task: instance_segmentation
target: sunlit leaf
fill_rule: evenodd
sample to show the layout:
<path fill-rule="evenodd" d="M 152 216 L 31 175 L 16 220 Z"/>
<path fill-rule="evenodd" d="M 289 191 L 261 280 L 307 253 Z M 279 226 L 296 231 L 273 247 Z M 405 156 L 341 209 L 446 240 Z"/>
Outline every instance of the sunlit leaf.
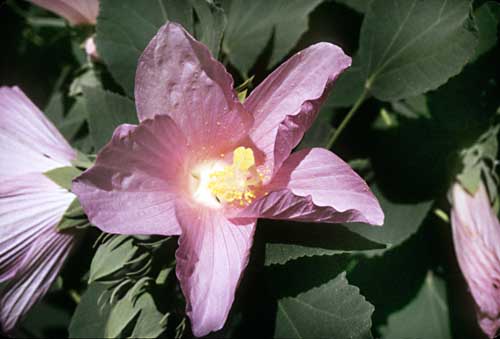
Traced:
<path fill-rule="evenodd" d="M 139 249 L 134 243 L 134 238 L 123 235 L 116 235 L 110 240 L 105 242 L 99 246 L 93 258 L 90 270 L 89 279 L 89 283 L 103 279 L 120 270 L 134 257 Z"/>
<path fill-rule="evenodd" d="M 373 0 L 362 24 L 357 62 L 353 63 L 353 68 L 361 70 L 363 76 L 359 77 L 360 73 L 356 73 L 339 80 L 339 87 L 355 88 L 357 92 L 364 87 L 368 88 L 370 93 L 379 99 L 387 101 L 415 96 L 436 88 L 445 83 L 450 78 L 459 73 L 466 63 L 473 58 L 478 40 L 476 27 L 470 15 L 471 4 L 469 0 L 401 0 L 395 1 Z M 364 79 L 361 83 L 356 83 L 360 79 Z M 349 104 L 355 103 L 352 98 Z M 340 85 L 344 81 L 349 83 Z"/>
<path fill-rule="evenodd" d="M 279 338 L 325 338 L 334 336 L 340 338 L 372 338 L 370 330 L 371 324 L 371 317 L 374 307 L 359 293 L 359 289 L 349 284 L 343 272 L 339 276 L 324 285 L 317 287 L 293 297 L 282 298 L 278 302 L 276 325 L 274 337 Z"/>

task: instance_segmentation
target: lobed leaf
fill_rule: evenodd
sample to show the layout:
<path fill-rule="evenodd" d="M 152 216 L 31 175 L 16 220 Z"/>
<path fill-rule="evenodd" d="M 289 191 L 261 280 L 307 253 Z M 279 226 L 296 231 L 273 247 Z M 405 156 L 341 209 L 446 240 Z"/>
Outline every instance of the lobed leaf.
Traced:
<path fill-rule="evenodd" d="M 102 148 L 105 144 L 109 142 L 114 131 L 119 125 L 127 123 L 136 125 L 138 121 L 134 102 L 128 98 L 115 93 L 103 90 L 99 88 L 83 87 L 83 95 L 88 118 L 90 133 L 96 149 Z"/>
<path fill-rule="evenodd" d="M 317 287 L 293 297 L 288 297 L 278 300 L 276 324 L 274 338 L 327 338 L 333 336 L 340 338 L 372 338 L 370 330 L 371 324 L 371 318 L 374 308 L 359 292 L 358 288 L 349 284 L 344 272 L 324 285 Z"/>
<path fill-rule="evenodd" d="M 137 253 L 139 249 L 134 242 L 134 238 L 123 235 L 116 235 L 110 240 L 100 245 L 95 254 L 92 260 L 89 276 L 89 283 L 103 279 L 122 269 Z"/>
<path fill-rule="evenodd" d="M 100 2 L 100 12 L 97 22 L 97 32 L 96 43 L 99 54 L 108 67 L 115 80 L 122 86 L 127 95 L 133 98 L 135 73 L 138 60 L 142 52 L 161 26 L 169 20 L 182 24 L 188 31 L 194 34 L 210 47 L 213 54 L 217 56 L 224 25 L 223 12 L 210 1 L 204 0 L 188 0 L 184 1 L 172 0 L 145 1 L 127 0 L 109 0 Z M 195 28 L 194 13 L 196 13 L 199 22 Z"/>
<path fill-rule="evenodd" d="M 477 29 L 471 15 L 471 2 L 467 0 L 401 0 L 395 1 L 373 0 L 370 5 L 363 21 L 358 52 L 352 66 L 356 71 L 339 78 L 339 87 L 348 88 L 357 93 L 361 93 L 365 87 L 377 99 L 388 101 L 412 97 L 437 88 L 447 82 L 447 80 L 460 72 L 465 65 L 473 58 L 478 41 Z M 357 97 L 349 96 L 349 100 L 343 99 L 337 106 L 352 105 Z M 334 105 L 336 96 L 330 99 Z"/>
<path fill-rule="evenodd" d="M 244 75 L 248 75 L 248 72 L 272 38 L 272 48 L 268 68 L 274 67 L 295 45 L 301 36 L 308 29 L 308 15 L 323 1 L 319 0 L 275 0 L 271 1 L 265 0 L 254 0 L 250 1 L 240 0 L 224 0 L 223 6 L 227 14 L 227 25 L 223 42 L 223 51 L 228 57 L 232 64 Z"/>

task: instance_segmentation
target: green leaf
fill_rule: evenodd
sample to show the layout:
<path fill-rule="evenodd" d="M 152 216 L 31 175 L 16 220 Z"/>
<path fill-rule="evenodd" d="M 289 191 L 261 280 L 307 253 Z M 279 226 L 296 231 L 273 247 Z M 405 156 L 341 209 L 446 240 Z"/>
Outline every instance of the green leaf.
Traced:
<path fill-rule="evenodd" d="M 60 92 L 56 92 L 51 96 L 49 101 L 44 110 L 45 114 L 54 125 L 59 128 L 59 124 L 62 122 L 64 114 L 64 95 Z"/>
<path fill-rule="evenodd" d="M 384 248 L 384 245 L 367 239 L 354 233 L 339 225 L 317 224 L 310 224 L 286 222 L 280 223 L 274 222 L 272 228 L 275 235 L 264 235 L 267 239 L 265 261 L 265 265 L 283 264 L 289 261 L 304 257 L 331 255 L 335 255 L 345 253 L 353 253 Z"/>
<path fill-rule="evenodd" d="M 323 107 L 320 111 L 316 119 L 311 126 L 306 132 L 298 147 L 298 149 L 310 148 L 315 147 L 323 147 L 328 141 L 334 129 L 331 124 L 331 120 L 333 109 L 329 107 Z"/>
<path fill-rule="evenodd" d="M 100 280 L 105 280 L 105 278 L 120 270 L 135 256 L 138 251 L 138 247 L 134 243 L 134 238 L 123 235 L 116 235 L 110 240 L 100 245 L 92 260 L 89 277 L 89 283 Z"/>
<path fill-rule="evenodd" d="M 69 92 L 69 96 L 75 97 L 81 95 L 84 87 L 101 87 L 101 82 L 98 75 L 96 71 L 93 67 L 85 67 L 81 69 L 81 70 L 79 75 L 74 78 L 70 86 Z"/>
<path fill-rule="evenodd" d="M 227 14 L 227 26 L 223 42 L 223 51 L 242 74 L 247 75 L 249 71 L 272 38 L 272 47 L 270 59 L 268 66 L 270 68 L 277 64 L 295 45 L 301 36 L 308 28 L 308 15 L 323 1 L 319 0 L 304 1 L 300 0 L 255 0 L 251 1 L 239 0 L 225 0 L 223 4 Z"/>
<path fill-rule="evenodd" d="M 393 104 L 397 124 L 386 128 L 376 124 L 372 137 L 374 148 L 374 152 L 371 158 L 378 182 L 383 183 L 382 187 L 404 187 L 406 193 L 410 192 L 413 200 L 430 200 L 435 193 L 442 193 L 449 189 L 449 183 L 454 180 L 461 166 L 460 152 L 476 143 L 479 137 L 489 129 L 500 103 L 499 86 L 495 72 L 492 72 L 491 65 L 498 60 L 499 51 L 498 47 L 483 55 L 474 62 L 466 66 L 462 72 L 437 90 L 420 97 L 406 100 Z"/>
<path fill-rule="evenodd" d="M 78 199 L 75 198 L 65 212 L 63 216 L 57 226 L 57 230 L 61 231 L 73 228 L 80 228 L 90 226 L 88 219 Z"/>
<path fill-rule="evenodd" d="M 165 316 L 157 310 L 155 303 L 151 295 L 143 289 L 146 284 L 144 280 L 136 283 L 113 307 L 110 313 L 108 321 L 106 325 L 105 333 L 105 337 L 116 338 L 122 337 L 141 338 L 156 338 L 165 330 L 166 324 L 164 320 Z M 128 335 L 125 333 L 127 328 L 134 320 L 132 334 Z"/>
<path fill-rule="evenodd" d="M 381 327 L 380 330 L 383 339 L 419 338 L 434 339 L 445 339 L 452 338 L 449 320 L 448 302 L 447 303 L 445 282 L 431 272 L 429 272 L 420 290 L 414 299 L 408 304 L 401 309 L 395 312 L 389 316 L 387 324 Z"/>
<path fill-rule="evenodd" d="M 110 313 L 108 321 L 106 325 L 105 332 L 105 338 L 114 338 L 123 337 L 121 335 L 123 331 L 133 319 L 137 316 L 141 309 L 135 307 L 135 301 L 136 296 L 134 292 L 134 289 L 130 289 L 127 294 L 114 305 Z"/>
<path fill-rule="evenodd" d="M 18 328 L 23 328 L 28 329 L 31 336 L 38 338 L 46 338 L 54 336 L 55 331 L 64 333 L 69 325 L 70 319 L 70 314 L 62 307 L 55 302 L 49 302 L 47 296 L 42 301 L 34 305 L 32 309 L 30 309 Z"/>
<path fill-rule="evenodd" d="M 165 331 L 168 314 L 165 315 L 157 310 L 155 303 L 152 297 L 149 293 L 143 293 L 137 300 L 135 307 L 139 309 L 139 316 L 135 324 L 134 328 L 130 337 L 135 338 L 156 338 Z"/>
<path fill-rule="evenodd" d="M 371 316 L 374 308 L 359 292 L 359 288 L 349 285 L 344 272 L 326 284 L 300 294 L 295 297 L 287 297 L 279 300 L 274 337 L 279 338 L 329 338 L 333 335 L 337 338 L 370 338 Z"/>
<path fill-rule="evenodd" d="M 347 107 L 353 105 L 362 94 L 364 89 L 364 84 L 365 76 L 362 68 L 360 64 L 359 57 L 355 56 L 353 59 L 353 65 L 340 75 L 332 91 L 325 104 L 327 107 Z"/>
<path fill-rule="evenodd" d="M 69 338 L 105 338 L 105 329 L 112 307 L 112 306 L 109 302 L 109 298 L 111 294 L 107 289 L 106 285 L 98 283 L 94 283 L 90 285 L 82 296 L 80 302 L 77 306 L 70 323 L 69 330 Z"/>
<path fill-rule="evenodd" d="M 143 338 L 156 338 L 165 330 L 166 324 L 166 316 L 157 310 L 156 305 L 150 293 L 144 290 L 148 280 L 144 279 L 137 282 L 118 300 L 113 300 L 111 295 L 115 292 L 108 290 L 109 285 L 107 285 L 95 282 L 89 285 L 76 309 L 71 321 L 69 328 L 69 333 L 71 338 L 118 338 L 122 337 Z"/>
<path fill-rule="evenodd" d="M 190 0 L 186 1 L 170 0 L 145 1 L 127 0 L 109 0 L 101 2 L 100 14 L 97 21 L 97 28 L 96 43 L 99 54 L 108 67 L 115 80 L 120 84 L 128 95 L 132 97 L 134 92 L 134 82 L 137 63 L 142 52 L 161 26 L 165 24 L 168 20 L 182 24 L 188 32 L 195 33 L 194 11 L 198 19 L 196 26 L 196 36 L 209 46 L 213 54 L 217 56 L 224 25 L 224 17 L 221 9 L 215 6 L 212 1 L 200 0 Z"/>
<path fill-rule="evenodd" d="M 380 253 L 385 251 L 402 243 L 416 233 L 422 223 L 432 207 L 433 201 L 427 201 L 411 203 L 399 202 L 391 200 L 388 196 L 384 195 L 378 186 L 374 184 L 371 188 L 379 202 L 385 215 L 385 221 L 382 227 L 375 226 L 359 223 L 344 224 L 348 229 L 366 238 L 379 243 L 387 244 L 389 248 L 371 253 Z"/>
<path fill-rule="evenodd" d="M 478 40 L 476 28 L 470 14 L 471 5 L 469 0 L 401 0 L 395 1 L 373 0 L 362 25 L 359 52 L 359 64 L 354 66 L 363 69 L 364 86 L 378 99 L 389 101 L 418 95 L 441 86 L 451 77 L 459 73 L 465 64 L 473 57 Z"/>
<path fill-rule="evenodd" d="M 497 186 L 498 178 L 496 172 L 498 149 L 498 133 L 500 129 L 498 125 L 484 133 L 474 145 L 462 152 L 462 159 L 463 167 L 462 171 L 457 177 L 458 180 L 467 191 L 474 195 L 478 188 L 482 178 L 485 178 L 485 180 L 492 198 L 496 197 L 497 193 Z"/>
<path fill-rule="evenodd" d="M 498 25 L 500 21 L 500 3 L 491 1 L 484 3 L 479 9 L 475 10 L 475 20 L 477 24 L 479 32 L 479 43 L 476 52 L 476 57 L 480 56 L 493 48 L 496 44 L 498 40 Z"/>
<path fill-rule="evenodd" d="M 388 315 L 400 309 L 414 298 L 423 282 L 427 273 L 433 253 L 430 245 L 433 234 L 428 234 L 427 230 L 439 230 L 442 224 L 423 225 L 419 231 L 401 244 L 392 248 L 381 255 L 368 257 L 358 257 L 358 262 L 348 273 L 349 281 L 360 289 L 369 302 L 376 306 L 372 319 L 375 328 L 386 323 Z M 398 274 L 396 279 L 394 272 L 404 272 L 404 274 Z M 436 221 L 430 218 L 426 220 Z"/>
<path fill-rule="evenodd" d="M 60 167 L 46 172 L 43 174 L 60 186 L 70 191 L 71 190 L 72 180 L 83 172 L 78 169 L 71 166 L 67 166 L 65 167 Z"/>
<path fill-rule="evenodd" d="M 71 108 L 68 113 L 57 126 L 62 135 L 68 140 L 73 140 L 76 136 L 86 121 L 87 117 L 84 100 L 83 101 L 81 97 L 77 97 L 75 102 Z"/>
<path fill-rule="evenodd" d="M 77 97 L 75 102 L 67 114 L 65 116 L 64 101 L 63 93 L 57 92 L 51 98 L 45 110 L 46 115 L 58 129 L 65 138 L 66 140 L 71 141 L 77 134 L 86 120 L 86 115 L 85 106 L 81 98 Z"/>
<path fill-rule="evenodd" d="M 335 0 L 336 2 L 341 3 L 361 13 L 365 13 L 367 11 L 372 0 Z"/>
<path fill-rule="evenodd" d="M 119 125 L 127 123 L 134 124 L 138 123 L 134 102 L 126 97 L 97 88 L 84 87 L 83 91 L 87 111 L 90 131 L 96 149 L 102 148 L 105 144 L 109 142 L 114 131 Z"/>
<path fill-rule="evenodd" d="M 194 32 L 195 30 L 195 35 L 201 42 L 207 46 L 216 59 L 218 57 L 223 33 L 226 25 L 226 17 L 223 9 L 213 3 L 206 0 L 190 0 L 195 11 L 198 17 L 199 21 L 195 23 Z"/>

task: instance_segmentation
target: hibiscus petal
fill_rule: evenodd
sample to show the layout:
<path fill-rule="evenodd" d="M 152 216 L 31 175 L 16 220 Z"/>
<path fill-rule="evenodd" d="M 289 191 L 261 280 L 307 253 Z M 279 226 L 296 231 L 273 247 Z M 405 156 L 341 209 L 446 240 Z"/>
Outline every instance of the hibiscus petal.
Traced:
<path fill-rule="evenodd" d="M 469 195 L 460 185 L 455 184 L 452 190 L 453 206 L 451 214 L 453 235 L 455 251 L 459 265 L 466 280 L 478 308 L 478 316 L 480 325 L 484 332 L 491 338 L 495 337 L 495 333 L 500 329 L 500 246 L 500 223 L 491 207 L 487 192 L 483 184 L 481 184 L 477 193 L 473 196 Z"/>
<path fill-rule="evenodd" d="M 239 213 L 238 217 L 258 217 L 274 219 L 286 219 L 303 221 L 339 223 L 344 222 L 364 222 L 376 225 L 382 225 L 384 218 L 383 212 L 378 202 L 363 179 L 352 170 L 350 166 L 333 153 L 325 149 L 315 148 L 302 150 L 293 154 L 285 161 L 273 180 L 265 189 L 269 193 L 257 200 Z"/>
<path fill-rule="evenodd" d="M 149 44 L 140 58 L 136 74 L 135 93 L 138 114 L 141 121 L 159 115 L 170 115 L 185 134 L 189 142 L 206 155 L 208 151 L 218 156 L 224 144 L 227 148 L 234 144 L 244 136 L 252 122 L 252 116 L 246 112 L 234 93 L 232 76 L 225 70 L 223 65 L 213 58 L 207 48 L 196 40 L 179 25 L 174 23 L 167 23 L 159 31 Z"/>
<path fill-rule="evenodd" d="M 28 0 L 39 6 L 51 11 L 68 20 L 72 25 L 85 24 L 96 24 L 96 20 L 99 12 L 99 0 Z"/>
<path fill-rule="evenodd" d="M 185 162 L 186 142 L 182 133 L 169 116 L 159 116 L 153 119 L 145 121 L 138 126 L 122 125 L 116 130 L 111 140 L 98 155 L 95 165 L 73 181 L 72 190 L 78 197 L 84 210 L 92 223 L 105 232 L 124 234 L 153 234 L 172 235 L 181 234 L 175 215 L 175 199 L 181 183 L 188 179 L 183 177 Z"/>
<path fill-rule="evenodd" d="M 70 161 L 76 157 L 76 153 L 69 145 L 57 130 L 43 114 L 24 94 L 19 88 L 0 87 L 0 164 L 0 175 L 9 176 L 32 172 L 44 172 L 59 167 L 70 165 Z"/>
<path fill-rule="evenodd" d="M 75 197 L 73 194 L 62 188 L 40 173 L 34 173 L 25 175 L 0 179 L 0 281 L 6 281 L 16 274 L 18 270 L 22 269 L 22 262 L 33 243 L 37 242 L 40 236 L 48 230 L 55 231 L 55 227 Z"/>
<path fill-rule="evenodd" d="M 23 267 L 9 283 L 5 286 L 0 295 L 0 322 L 3 332 L 10 332 L 31 307 L 44 296 L 57 276 L 66 258 L 71 250 L 74 240 L 74 236 L 67 234 L 58 233 L 51 229 L 46 229 L 43 233 L 39 235 L 27 254 L 27 258 L 23 263 Z"/>
<path fill-rule="evenodd" d="M 255 122 L 250 133 L 251 138 L 257 147 L 265 153 L 267 167 L 274 172 L 278 170 L 281 165 L 301 139 L 304 133 L 316 118 L 318 109 L 327 96 L 329 89 L 340 73 L 350 66 L 352 60 L 338 47 L 329 43 L 318 43 L 294 55 L 271 74 L 254 90 L 244 104 L 246 109 L 254 115 Z"/>
<path fill-rule="evenodd" d="M 256 220 L 247 219 L 244 224 L 236 224 L 227 220 L 219 211 L 209 210 L 194 210 L 184 205 L 178 207 L 178 216 L 183 232 L 179 240 L 179 248 L 176 253 L 177 264 L 176 272 L 187 302 L 187 313 L 191 320 L 193 333 L 197 336 L 202 336 L 222 328 L 226 320 L 234 299 L 235 292 L 248 261 L 254 233 Z"/>

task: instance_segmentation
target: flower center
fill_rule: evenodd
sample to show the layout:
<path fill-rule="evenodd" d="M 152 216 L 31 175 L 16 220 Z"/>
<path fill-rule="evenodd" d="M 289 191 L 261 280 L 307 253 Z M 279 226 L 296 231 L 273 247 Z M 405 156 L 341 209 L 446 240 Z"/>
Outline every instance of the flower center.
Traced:
<path fill-rule="evenodd" d="M 262 182 L 263 174 L 258 171 L 255 165 L 255 159 L 252 149 L 243 147 L 238 147 L 233 152 L 233 161 L 231 165 L 221 161 L 205 162 L 196 168 L 192 175 L 196 180 L 196 184 L 193 191 L 193 196 L 195 200 L 210 207 L 220 207 L 222 203 L 234 204 L 238 206 L 245 206 L 251 203 L 256 197 L 256 190 Z"/>

